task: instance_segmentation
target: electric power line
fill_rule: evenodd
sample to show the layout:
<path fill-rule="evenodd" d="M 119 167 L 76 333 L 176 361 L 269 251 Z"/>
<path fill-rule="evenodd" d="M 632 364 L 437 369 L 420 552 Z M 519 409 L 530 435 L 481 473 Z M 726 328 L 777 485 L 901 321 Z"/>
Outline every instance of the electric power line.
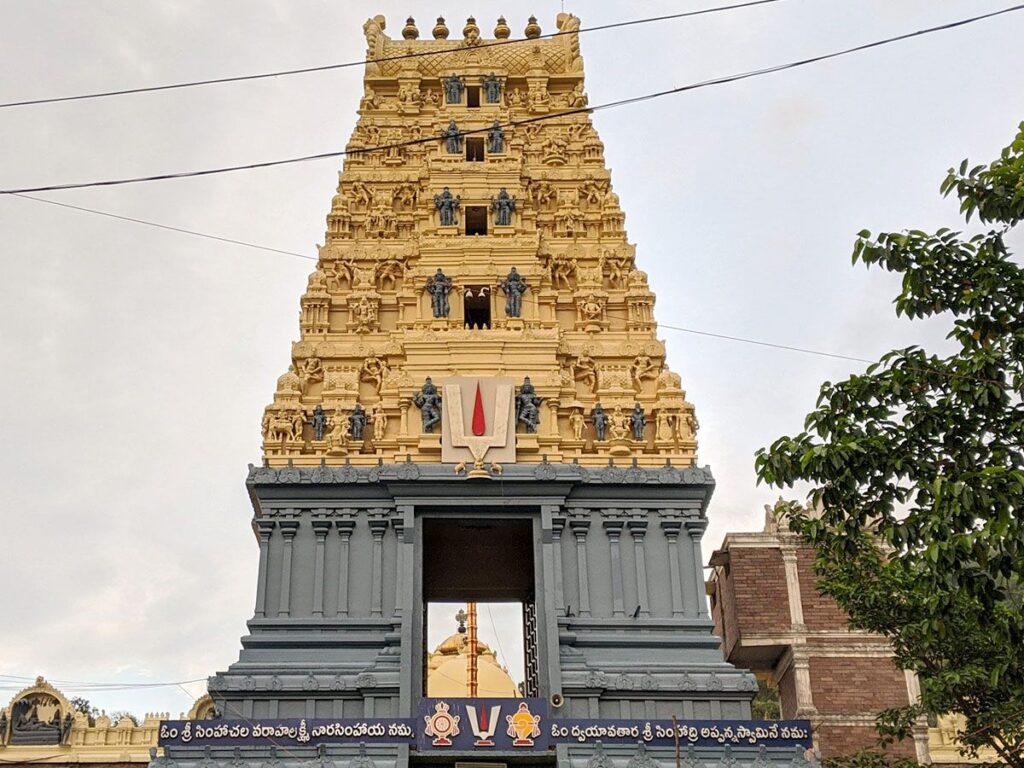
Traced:
<path fill-rule="evenodd" d="M 437 56 L 467 50 L 464 45 L 460 44 L 449 48 L 393 55 L 325 65 L 230 77 L 215 78 L 154 86 L 98 92 L 68 96 L 44 98 L 0 103 L 0 108 L 5 108 L 84 100 L 116 96 L 187 88 L 192 87 L 280 77 L 356 67 L 372 63 L 383 63 L 414 58 Z M 749 1 L 679 13 L 624 21 L 566 31 L 543 34 L 536 38 L 499 40 L 480 43 L 473 47 L 477 50 L 513 44 L 528 44 L 537 39 L 548 39 L 572 34 L 599 31 L 697 16 L 778 2 L 781 0 L 751 0 Z"/>
<path fill-rule="evenodd" d="M 317 257 L 239 240 L 155 222 L 65 203 L 14 192 L 13 196 L 38 202 L 133 223 L 208 239 L 284 255 L 294 256 L 299 258 L 317 261 Z"/>
<path fill-rule="evenodd" d="M 510 128 L 580 114 L 618 107 L 708 87 L 726 84 L 808 65 L 875 48 L 932 33 L 948 30 L 1024 9 L 1024 3 L 1007 8 L 887 38 L 832 52 L 790 62 L 641 95 L 589 107 L 582 107 L 520 120 L 511 120 L 500 127 Z M 73 189 L 116 186 L 137 183 L 214 175 L 375 152 L 441 141 L 440 135 L 351 150 L 341 150 L 297 157 L 194 171 L 160 174 L 147 176 L 0 190 L 0 194 L 7 195 Z M 462 131 L 461 136 L 488 132 L 491 127 Z"/>

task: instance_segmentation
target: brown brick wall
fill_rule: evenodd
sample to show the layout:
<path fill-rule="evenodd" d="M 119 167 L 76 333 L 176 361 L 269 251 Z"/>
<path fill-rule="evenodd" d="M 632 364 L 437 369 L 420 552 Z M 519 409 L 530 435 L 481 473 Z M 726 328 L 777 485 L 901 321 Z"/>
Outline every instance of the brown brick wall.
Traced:
<path fill-rule="evenodd" d="M 837 757 L 851 754 L 867 748 L 877 748 L 878 734 L 873 726 L 851 726 L 824 724 L 818 727 L 815 732 L 819 749 L 823 758 Z M 916 759 L 916 750 L 912 740 L 908 739 L 885 748 L 886 753 L 895 757 Z"/>
<path fill-rule="evenodd" d="M 735 604 L 740 633 L 746 630 L 762 633 L 783 632 L 790 629 L 791 621 L 784 567 L 780 550 L 774 548 L 732 547 L 730 551 L 730 568 L 732 584 L 732 598 Z"/>
<path fill-rule="evenodd" d="M 904 706 L 909 703 L 905 675 L 886 658 L 810 657 L 811 692 L 816 709 L 823 714 L 874 714 L 886 708 Z"/>
<path fill-rule="evenodd" d="M 817 589 L 817 578 L 814 572 L 814 553 L 812 548 L 803 547 L 798 550 L 797 561 L 802 604 L 805 624 L 809 630 L 822 630 L 845 631 L 849 628 L 847 616 L 832 599 L 821 595 Z"/>

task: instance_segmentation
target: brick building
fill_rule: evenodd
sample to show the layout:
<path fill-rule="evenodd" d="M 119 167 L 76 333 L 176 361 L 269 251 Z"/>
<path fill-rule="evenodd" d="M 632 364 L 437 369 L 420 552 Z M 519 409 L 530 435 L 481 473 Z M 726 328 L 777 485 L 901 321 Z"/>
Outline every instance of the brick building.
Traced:
<path fill-rule="evenodd" d="M 772 507 L 766 507 L 766 523 L 762 532 L 729 533 L 711 557 L 712 574 L 707 584 L 712 616 L 728 662 L 750 669 L 778 693 L 782 718 L 807 718 L 813 723 L 815 746 L 823 757 L 841 756 L 876 744 L 875 716 L 882 709 L 906 705 L 915 699 L 919 688 L 915 675 L 895 668 L 889 643 L 880 636 L 848 629 L 846 614 L 829 598 L 818 593 L 813 566 L 814 552 L 781 524 Z M 923 724 L 914 737 L 889 748 L 892 755 L 929 762 L 929 732 Z"/>

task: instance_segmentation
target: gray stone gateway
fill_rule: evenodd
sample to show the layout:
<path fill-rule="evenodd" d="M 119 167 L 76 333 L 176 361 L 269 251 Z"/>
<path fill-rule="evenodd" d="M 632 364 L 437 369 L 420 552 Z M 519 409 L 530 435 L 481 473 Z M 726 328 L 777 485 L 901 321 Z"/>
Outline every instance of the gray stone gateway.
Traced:
<path fill-rule="evenodd" d="M 750 732 L 733 739 L 720 733 L 743 733 L 734 721 L 749 721 L 755 677 L 724 662 L 707 614 L 699 544 L 714 483 L 708 470 L 609 466 L 599 469 L 543 463 L 511 465 L 499 481 L 454 478 L 449 465 L 401 463 L 376 467 L 251 468 L 248 480 L 259 552 L 256 608 L 238 661 L 209 680 L 220 719 L 193 722 L 188 743 L 181 739 L 188 722 L 166 723 L 162 742 L 176 766 L 209 765 L 208 760 L 282 766 L 316 765 L 318 760 L 382 767 L 480 762 L 554 763 L 602 768 L 637 768 L 676 763 L 675 737 L 644 737 L 644 727 L 663 727 L 675 719 L 684 735 L 718 722 L 718 737 L 682 737 L 678 756 L 704 765 L 789 764 L 800 746 L 809 744 L 804 723 L 776 724 L 777 733 L 757 736 L 757 723 L 745 723 Z M 526 695 L 544 736 L 545 748 L 436 747 L 426 738 L 425 693 L 425 606 L 430 600 L 521 600 L 525 613 Z M 397 722 L 414 732 L 393 738 L 386 733 Z M 502 715 L 501 734 L 518 700 L 511 699 Z M 453 713 L 472 699 L 449 699 Z M 463 711 L 461 733 L 472 732 Z"/>

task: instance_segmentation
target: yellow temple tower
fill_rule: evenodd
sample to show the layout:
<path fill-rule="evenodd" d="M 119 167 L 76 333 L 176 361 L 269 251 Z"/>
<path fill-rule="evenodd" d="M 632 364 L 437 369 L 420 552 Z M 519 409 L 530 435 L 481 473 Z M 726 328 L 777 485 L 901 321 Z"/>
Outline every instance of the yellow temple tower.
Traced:
<path fill-rule="evenodd" d="M 443 461 L 441 435 L 417 409 L 417 396 L 429 376 L 437 388 L 456 377 L 528 377 L 535 392 L 519 393 L 513 429 L 515 461 L 607 465 L 611 457 L 626 465 L 690 467 L 695 461 L 697 422 L 676 374 L 668 370 L 652 313 L 655 298 L 624 229 L 624 216 L 604 162 L 603 147 L 588 113 L 575 15 L 559 14 L 557 36 L 542 39 L 535 19 L 526 26 L 526 40 L 510 40 L 509 26 L 500 19 L 492 41 L 483 41 L 474 19 L 467 20 L 460 43 L 451 41 L 443 19 L 433 29 L 433 40 L 422 40 L 411 18 L 396 41 L 385 34 L 385 19 L 379 15 L 363 25 L 368 47 L 364 95 L 327 222 L 326 239 L 301 301 L 300 338 L 263 419 L 264 456 L 267 467 Z M 472 385 L 462 390 L 467 412 L 472 408 Z"/>

